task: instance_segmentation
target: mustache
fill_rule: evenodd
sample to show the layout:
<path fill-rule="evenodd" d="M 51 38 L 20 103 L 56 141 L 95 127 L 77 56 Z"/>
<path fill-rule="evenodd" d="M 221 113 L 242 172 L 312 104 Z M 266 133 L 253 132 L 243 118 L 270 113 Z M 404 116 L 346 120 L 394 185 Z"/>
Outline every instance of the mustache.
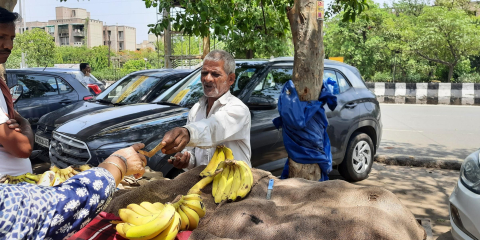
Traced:
<path fill-rule="evenodd" d="M 11 50 L 7 49 L 2 49 L 4 50 L 0 50 L 0 54 L 7 54 L 5 53 L 11 54 Z"/>

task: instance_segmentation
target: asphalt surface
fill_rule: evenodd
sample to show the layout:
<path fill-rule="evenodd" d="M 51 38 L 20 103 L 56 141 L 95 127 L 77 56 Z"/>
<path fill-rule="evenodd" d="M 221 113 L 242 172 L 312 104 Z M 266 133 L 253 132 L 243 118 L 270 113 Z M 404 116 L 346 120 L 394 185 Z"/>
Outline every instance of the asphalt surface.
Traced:
<path fill-rule="evenodd" d="M 463 160 L 471 153 L 480 148 L 480 106 L 431 105 L 380 104 L 381 109 L 383 128 L 383 134 L 380 147 L 376 154 L 389 155 L 413 156 L 417 158 L 428 157 Z"/>

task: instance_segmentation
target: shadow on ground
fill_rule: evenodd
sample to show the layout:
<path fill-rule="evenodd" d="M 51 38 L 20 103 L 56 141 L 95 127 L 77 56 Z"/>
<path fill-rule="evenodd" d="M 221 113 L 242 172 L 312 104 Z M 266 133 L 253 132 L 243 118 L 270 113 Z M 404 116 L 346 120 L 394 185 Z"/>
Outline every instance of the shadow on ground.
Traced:
<path fill-rule="evenodd" d="M 472 148 L 470 149 L 466 148 L 462 148 L 450 149 L 446 146 L 439 144 L 428 144 L 424 146 L 419 147 L 418 145 L 407 143 L 400 143 L 392 141 L 384 140 L 381 144 L 376 154 L 389 155 L 417 156 L 435 157 L 464 160 L 469 154 L 477 150 L 478 149 Z"/>

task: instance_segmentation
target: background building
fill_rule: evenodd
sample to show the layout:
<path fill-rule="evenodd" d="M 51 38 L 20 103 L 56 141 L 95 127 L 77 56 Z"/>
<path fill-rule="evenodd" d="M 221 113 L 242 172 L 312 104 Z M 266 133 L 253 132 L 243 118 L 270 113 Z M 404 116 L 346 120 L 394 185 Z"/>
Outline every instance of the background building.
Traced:
<path fill-rule="evenodd" d="M 157 36 L 154 34 L 149 34 L 148 36 L 148 40 L 145 40 L 141 43 L 137 44 L 137 50 L 150 48 L 151 49 L 156 51 L 157 50 L 156 48 Z M 163 43 L 163 36 L 158 36 L 158 41 L 162 43 Z"/>
<path fill-rule="evenodd" d="M 117 26 L 111 25 L 113 26 L 103 26 L 103 35 L 104 45 L 108 46 L 110 40 L 110 49 L 113 51 L 118 51 L 125 50 L 136 51 L 136 29 L 132 27 L 124 26 Z"/>
<path fill-rule="evenodd" d="M 90 19 L 90 14 L 86 9 L 76 8 L 56 7 L 56 19 L 45 22 L 26 22 L 26 29 L 23 29 L 23 23 L 17 24 L 17 33 L 36 28 L 44 29 L 47 32 L 54 38 L 57 46 L 81 46 L 85 45 L 90 48 L 95 46 L 108 45 L 108 39 L 105 38 L 104 30 L 112 26 L 108 26 L 104 27 L 103 21 Z M 136 48 L 136 28 L 125 26 L 113 26 L 116 31 L 114 31 L 116 45 L 112 45 L 111 51 L 130 50 L 134 51 Z"/>

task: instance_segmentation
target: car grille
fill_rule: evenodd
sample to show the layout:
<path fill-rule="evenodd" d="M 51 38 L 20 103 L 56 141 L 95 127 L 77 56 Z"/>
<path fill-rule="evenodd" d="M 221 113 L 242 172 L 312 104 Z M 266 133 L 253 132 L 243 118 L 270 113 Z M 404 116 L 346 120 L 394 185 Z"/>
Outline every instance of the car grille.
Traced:
<path fill-rule="evenodd" d="M 54 163 L 60 167 L 64 167 L 67 165 L 80 165 L 88 163 L 91 159 L 91 155 L 87 145 L 83 142 L 73 138 L 54 132 L 53 137 L 51 141 L 50 148 L 51 158 Z"/>

